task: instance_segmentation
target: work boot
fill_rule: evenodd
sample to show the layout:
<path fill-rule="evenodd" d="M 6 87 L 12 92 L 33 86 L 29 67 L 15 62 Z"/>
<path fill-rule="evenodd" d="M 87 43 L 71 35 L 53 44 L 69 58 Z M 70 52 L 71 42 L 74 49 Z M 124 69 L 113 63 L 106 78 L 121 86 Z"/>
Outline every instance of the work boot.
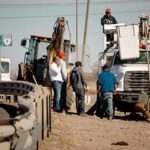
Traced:
<path fill-rule="evenodd" d="M 83 112 L 78 112 L 77 115 L 81 116 L 85 116 L 85 113 Z"/>
<path fill-rule="evenodd" d="M 147 122 L 150 123 L 150 118 L 147 118 Z"/>
<path fill-rule="evenodd" d="M 113 120 L 113 118 L 114 117 L 110 116 L 109 115 L 108 120 Z"/>

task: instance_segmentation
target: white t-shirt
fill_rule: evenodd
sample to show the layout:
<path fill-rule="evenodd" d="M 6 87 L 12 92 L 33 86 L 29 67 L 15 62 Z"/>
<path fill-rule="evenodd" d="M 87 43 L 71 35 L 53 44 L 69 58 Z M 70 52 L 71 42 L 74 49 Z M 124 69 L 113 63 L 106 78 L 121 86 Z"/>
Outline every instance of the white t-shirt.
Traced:
<path fill-rule="evenodd" d="M 54 61 L 51 65 L 50 63 L 49 69 L 50 77 L 51 81 L 58 81 L 63 82 L 63 80 L 61 72 L 61 66 L 58 66 Z"/>
<path fill-rule="evenodd" d="M 67 79 L 67 73 L 66 62 L 62 59 L 61 58 L 60 62 L 62 74 L 64 80 L 66 81 Z"/>

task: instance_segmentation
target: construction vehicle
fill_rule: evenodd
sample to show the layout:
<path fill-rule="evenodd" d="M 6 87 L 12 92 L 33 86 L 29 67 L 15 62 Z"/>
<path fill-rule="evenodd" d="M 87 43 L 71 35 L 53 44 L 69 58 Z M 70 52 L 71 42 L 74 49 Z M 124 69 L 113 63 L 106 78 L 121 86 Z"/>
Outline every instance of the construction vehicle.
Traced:
<path fill-rule="evenodd" d="M 116 109 L 123 112 L 129 112 L 133 111 L 134 104 L 141 99 L 145 100 L 147 104 L 149 104 L 150 84 L 150 66 L 149 68 L 150 52 L 149 50 L 150 46 L 150 27 L 148 23 L 149 21 L 149 17 L 144 15 L 143 14 L 140 18 L 140 22 L 137 24 L 132 24 L 128 25 L 126 24 L 122 24 L 106 25 L 104 29 L 106 34 L 107 33 L 114 33 L 114 41 L 107 41 L 106 36 L 105 38 L 104 51 L 99 53 L 99 67 L 98 72 L 101 72 L 101 68 L 105 63 L 109 63 L 111 70 L 115 75 L 117 80 L 118 85 L 117 90 L 119 97 L 118 99 L 114 100 Z M 150 110 L 150 106 L 148 109 Z"/>
<path fill-rule="evenodd" d="M 70 43 L 70 39 L 66 41 L 63 37 L 65 29 L 65 21 L 64 17 L 59 17 L 56 21 L 54 27 L 54 31 L 52 37 L 48 37 L 35 35 L 31 35 L 30 39 L 26 39 L 26 38 L 21 41 L 21 46 L 25 47 L 28 51 L 25 54 L 23 63 L 19 64 L 18 76 L 18 80 L 25 80 L 23 81 L 6 81 L 8 82 L 1 81 L 0 84 L 0 143 L 1 149 L 6 150 L 28 150 L 39 149 L 38 144 L 40 140 L 43 140 L 49 136 L 51 129 L 51 113 L 52 101 L 51 97 L 52 95 L 50 91 L 47 87 L 50 87 L 49 64 L 52 63 L 53 59 L 59 51 L 64 51 L 66 55 L 66 60 L 68 60 L 67 58 L 69 50 L 71 47 Z M 1 59 L 1 74 L 3 78 L 4 71 L 6 74 L 9 70 L 9 66 L 6 60 Z"/>
<path fill-rule="evenodd" d="M 66 59 L 67 61 L 68 52 L 71 46 L 70 47 L 70 42 L 71 36 L 69 40 L 63 38 L 65 29 L 66 22 L 64 17 L 58 17 L 54 25 L 54 30 L 52 34 L 52 37 L 48 37 L 35 35 L 31 35 L 30 39 L 28 39 L 24 38 L 21 42 L 21 46 L 25 47 L 28 51 L 25 54 L 23 63 L 19 64 L 18 75 L 18 80 L 23 80 L 31 82 L 41 84 L 39 85 L 49 86 L 50 82 L 49 71 L 49 64 L 52 63 L 53 59 L 59 51 L 64 51 L 66 55 Z M 28 43 L 28 48 L 27 46 Z"/>

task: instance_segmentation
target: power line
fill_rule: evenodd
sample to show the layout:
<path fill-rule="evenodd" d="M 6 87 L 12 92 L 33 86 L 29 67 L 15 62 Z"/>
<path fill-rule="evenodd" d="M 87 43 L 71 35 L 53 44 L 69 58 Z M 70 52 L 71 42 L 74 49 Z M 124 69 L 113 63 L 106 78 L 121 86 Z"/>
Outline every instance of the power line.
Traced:
<path fill-rule="evenodd" d="M 60 16 L 60 15 L 56 15 L 58 14 L 54 15 L 47 15 L 37 16 L 39 15 L 35 16 L 30 15 L 32 16 L 14 16 L 16 17 L 12 16 L 4 17 L 0 17 L 0 19 L 28 19 L 32 18 L 30 19 L 37 18 L 51 18 Z M 126 14 L 140 12 L 140 13 L 143 12 L 149 12 L 150 14 L 150 9 L 143 9 L 139 10 L 135 10 L 121 11 L 114 11 L 113 14 Z M 70 17 L 74 17 L 77 15 L 75 14 L 61 14 L 62 17 L 63 16 Z M 102 11 L 101 13 L 89 13 L 90 16 L 96 16 L 101 14 L 102 13 L 103 13 Z M 78 14 L 78 16 L 84 16 L 85 18 L 85 13 L 80 13 L 82 14 Z"/>
<path fill-rule="evenodd" d="M 75 4 L 77 3 L 37 3 L 39 4 L 33 3 L 22 3 L 24 4 L 18 3 L 10 3 L 8 4 L 0 4 L 1 9 L 2 8 L 5 7 L 3 8 L 7 7 L 10 8 L 15 7 L 16 9 L 16 7 L 20 8 L 21 7 L 64 7 L 68 6 L 68 7 L 77 5 Z M 117 0 L 113 1 L 111 0 L 109 1 L 104 1 L 98 2 L 100 1 L 93 1 L 89 3 L 92 5 L 97 5 L 112 4 L 120 4 L 131 3 L 129 4 L 134 3 L 147 3 L 147 2 L 149 3 L 150 1 L 148 0 L 125 0 L 121 1 L 123 0 Z M 79 3 L 78 4 L 79 5 L 86 5 L 86 2 L 81 2 Z"/>

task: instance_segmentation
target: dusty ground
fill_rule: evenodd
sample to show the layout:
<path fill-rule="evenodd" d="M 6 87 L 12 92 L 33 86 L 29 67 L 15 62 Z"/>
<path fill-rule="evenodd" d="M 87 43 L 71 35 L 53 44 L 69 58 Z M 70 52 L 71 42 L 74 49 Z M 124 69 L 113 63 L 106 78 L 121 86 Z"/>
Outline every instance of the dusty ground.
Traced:
<path fill-rule="evenodd" d="M 150 150 L 150 124 L 145 121 L 136 121 L 134 120 L 130 121 L 121 119 L 121 118 L 110 121 L 105 118 L 101 119 L 95 116 L 84 116 L 82 117 L 75 114 L 60 114 L 52 112 L 52 131 L 49 138 L 46 139 L 40 143 L 40 150 Z"/>
<path fill-rule="evenodd" d="M 71 109 L 70 114 L 65 114 L 52 112 L 52 130 L 49 138 L 45 139 L 44 141 L 40 142 L 40 150 L 150 150 L 150 123 L 148 123 L 143 119 L 139 118 L 139 117 L 133 120 L 126 120 L 123 116 L 126 114 L 118 112 L 116 114 L 118 117 L 111 121 L 107 120 L 107 118 L 101 119 L 95 115 L 93 116 L 84 115 L 83 117 L 76 115 L 75 106 L 73 105 Z M 94 83 L 93 85 L 89 85 L 92 87 L 92 91 L 96 87 L 94 82 L 91 82 L 91 78 L 89 78 L 89 84 Z M 88 92 L 90 93 L 94 93 L 95 92 Z"/>

